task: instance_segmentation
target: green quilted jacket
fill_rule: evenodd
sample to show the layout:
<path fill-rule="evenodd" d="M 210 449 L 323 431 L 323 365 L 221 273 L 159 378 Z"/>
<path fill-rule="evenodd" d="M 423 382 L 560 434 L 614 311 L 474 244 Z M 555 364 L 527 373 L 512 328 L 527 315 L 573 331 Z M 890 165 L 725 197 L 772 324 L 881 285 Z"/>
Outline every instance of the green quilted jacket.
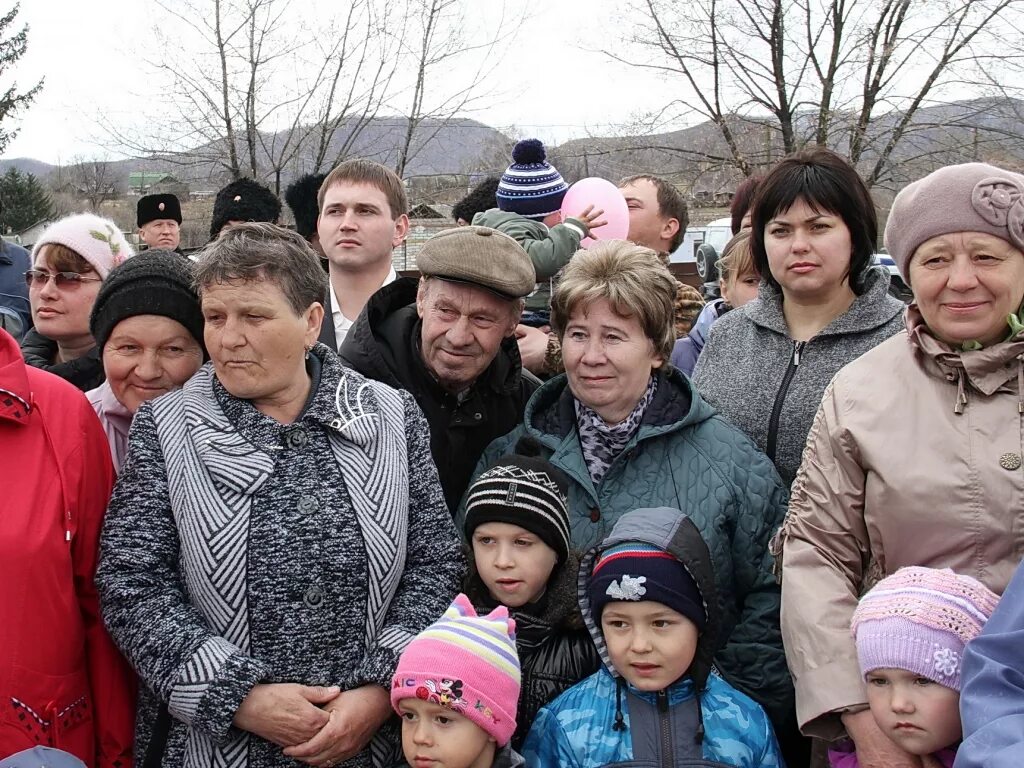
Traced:
<path fill-rule="evenodd" d="M 657 374 L 660 378 L 655 396 L 645 412 L 639 430 L 596 487 L 591 480 L 577 436 L 574 399 L 564 375 L 553 378 L 534 393 L 525 409 L 524 424 L 487 447 L 473 477 L 501 456 L 513 452 L 521 438 L 531 437 L 542 445 L 542 456 L 569 476 L 569 509 L 573 548 L 582 551 L 597 545 L 609 534 L 616 519 L 630 510 L 646 507 L 668 507 L 682 510 L 694 521 L 708 545 L 715 568 L 723 626 L 722 641 L 715 655 L 716 666 L 731 684 L 763 705 L 776 724 L 781 723 L 793 704 L 792 684 L 785 659 L 779 625 L 780 589 L 773 575 L 768 541 L 784 520 L 788 493 L 769 459 L 744 434 L 724 420 L 703 400 L 686 377 L 674 369 Z M 465 508 L 459 510 L 457 524 L 461 531 Z"/>

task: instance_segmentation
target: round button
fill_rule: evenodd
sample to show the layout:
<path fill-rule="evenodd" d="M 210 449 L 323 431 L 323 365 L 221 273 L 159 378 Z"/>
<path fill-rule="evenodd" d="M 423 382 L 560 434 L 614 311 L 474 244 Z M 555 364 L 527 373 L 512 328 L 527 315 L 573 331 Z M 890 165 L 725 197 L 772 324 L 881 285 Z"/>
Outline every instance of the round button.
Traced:
<path fill-rule="evenodd" d="M 598 522 L 601 518 L 601 514 L 599 509 L 595 507 L 591 507 L 589 511 L 589 519 L 594 523 Z"/>
<path fill-rule="evenodd" d="M 305 429 L 301 428 L 295 428 L 287 433 L 285 439 L 286 445 L 293 450 L 301 451 L 308 445 L 309 439 L 308 435 Z"/>
<path fill-rule="evenodd" d="M 1018 470 L 1022 465 L 1022 459 L 1020 454 L 1009 452 L 1004 454 L 1000 457 L 999 462 L 1001 467 L 1007 470 Z"/>
<path fill-rule="evenodd" d="M 316 586 L 311 586 L 304 592 L 304 602 L 307 607 L 312 608 L 317 608 L 321 606 L 324 600 L 324 594 L 320 587 Z"/>
<path fill-rule="evenodd" d="M 307 515 L 317 511 L 320 505 L 316 497 L 310 495 L 306 495 L 301 497 L 298 503 L 298 511 Z"/>

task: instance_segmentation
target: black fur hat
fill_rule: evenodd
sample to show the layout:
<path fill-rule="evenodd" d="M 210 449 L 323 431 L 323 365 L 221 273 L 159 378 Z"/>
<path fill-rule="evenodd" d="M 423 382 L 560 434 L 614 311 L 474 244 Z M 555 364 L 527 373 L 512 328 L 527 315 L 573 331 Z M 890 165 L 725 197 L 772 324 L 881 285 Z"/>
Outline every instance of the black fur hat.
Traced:
<path fill-rule="evenodd" d="M 286 188 L 284 197 L 295 218 L 295 230 L 309 242 L 316 231 L 319 211 L 318 202 L 318 192 L 327 174 L 305 174 L 297 179 Z"/>
<path fill-rule="evenodd" d="M 215 199 L 210 233 L 212 238 L 216 238 L 225 224 L 231 221 L 245 221 L 277 223 L 281 210 L 281 203 L 277 196 L 265 186 L 249 178 L 243 178 L 230 183 L 219 191 Z"/>
<path fill-rule="evenodd" d="M 452 217 L 457 223 L 460 218 L 468 224 L 472 224 L 474 214 L 499 207 L 497 205 L 496 193 L 501 179 L 497 176 L 486 177 L 452 208 Z"/>

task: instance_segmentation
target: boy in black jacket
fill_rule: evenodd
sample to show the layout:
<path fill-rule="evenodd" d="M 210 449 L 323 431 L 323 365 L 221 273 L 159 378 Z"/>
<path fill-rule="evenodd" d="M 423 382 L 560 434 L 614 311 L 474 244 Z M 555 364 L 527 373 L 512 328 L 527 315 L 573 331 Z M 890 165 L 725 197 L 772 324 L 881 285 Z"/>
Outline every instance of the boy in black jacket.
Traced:
<path fill-rule="evenodd" d="M 516 644 L 523 672 L 516 730 L 511 743 L 516 750 L 521 746 L 537 712 L 559 694 L 598 669 L 601 661 L 579 614 L 575 588 L 579 565 L 578 556 L 569 550 L 569 528 L 566 495 L 567 481 L 561 471 L 537 457 L 516 454 L 503 457 L 481 474 L 467 492 L 464 534 L 470 546 L 470 570 L 464 590 L 478 609 L 488 610 L 499 604 L 507 606 L 516 623 Z"/>

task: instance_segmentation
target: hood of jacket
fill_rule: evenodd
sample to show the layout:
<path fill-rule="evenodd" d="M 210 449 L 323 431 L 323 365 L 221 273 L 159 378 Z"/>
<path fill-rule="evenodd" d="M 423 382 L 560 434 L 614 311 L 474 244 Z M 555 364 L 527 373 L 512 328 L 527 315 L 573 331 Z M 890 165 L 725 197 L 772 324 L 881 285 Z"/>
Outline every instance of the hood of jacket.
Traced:
<path fill-rule="evenodd" d="M 434 381 L 426 369 L 419 352 L 420 324 L 415 305 L 418 282 L 417 278 L 401 278 L 377 291 L 370 299 L 346 336 L 339 353 L 343 363 L 366 376 L 396 388 L 418 390 L 417 382 L 425 378 Z M 500 395 L 518 391 L 524 378 L 534 378 L 523 370 L 515 336 L 510 336 L 502 341 L 496 356 L 478 380 Z"/>
<path fill-rule="evenodd" d="M 956 413 L 962 413 L 969 401 L 968 390 L 973 389 L 987 396 L 991 396 L 1001 388 L 1012 383 L 1016 379 L 1018 410 L 1024 413 L 1024 329 L 1007 340 L 976 350 L 957 350 L 934 336 L 925 322 L 916 303 L 907 308 L 906 322 L 909 341 L 918 353 L 924 369 L 929 373 L 957 383 L 957 395 L 953 408 Z"/>
<path fill-rule="evenodd" d="M 816 337 L 862 333 L 883 326 L 905 311 L 905 304 L 888 294 L 890 279 L 889 274 L 883 267 L 873 266 L 867 269 L 864 276 L 864 291 L 856 296 L 849 308 L 818 333 Z M 750 302 L 738 310 L 744 313 L 756 324 L 772 331 L 788 336 L 789 332 L 783 311 L 783 297 L 780 289 L 762 281 L 759 288 L 758 300 Z"/>
<path fill-rule="evenodd" d="M 641 439 L 696 425 L 713 417 L 716 411 L 703 400 L 689 379 L 672 366 L 663 366 L 654 374 L 658 379 L 658 386 L 654 396 L 643 415 L 637 437 Z M 569 386 L 566 373 L 549 380 L 536 391 L 525 408 L 524 421 L 527 433 L 549 448 L 554 449 L 576 428 L 575 398 Z"/>
<path fill-rule="evenodd" d="M 713 665 L 714 650 L 720 631 L 719 599 L 710 552 L 697 527 L 689 517 L 677 510 L 664 508 L 639 509 L 626 513 L 616 521 L 610 534 L 596 547 L 587 552 L 581 561 L 578 582 L 578 599 L 584 622 L 608 671 L 617 679 L 622 678 L 612 665 L 600 625 L 600 618 L 593 615 L 589 597 L 588 586 L 595 561 L 600 553 L 615 545 L 630 542 L 640 542 L 652 545 L 670 554 L 683 563 L 700 590 L 707 615 L 707 624 L 698 641 L 695 655 L 688 672 L 698 690 L 703 690 Z"/>
<path fill-rule="evenodd" d="M 64 379 L 84 392 L 94 389 L 105 381 L 105 376 L 98 346 L 94 347 L 81 357 L 68 361 L 58 363 L 54 362 L 58 347 L 57 342 L 42 335 L 34 328 L 27 332 L 21 343 L 21 350 L 25 360 L 31 366 L 45 370 Z"/>

